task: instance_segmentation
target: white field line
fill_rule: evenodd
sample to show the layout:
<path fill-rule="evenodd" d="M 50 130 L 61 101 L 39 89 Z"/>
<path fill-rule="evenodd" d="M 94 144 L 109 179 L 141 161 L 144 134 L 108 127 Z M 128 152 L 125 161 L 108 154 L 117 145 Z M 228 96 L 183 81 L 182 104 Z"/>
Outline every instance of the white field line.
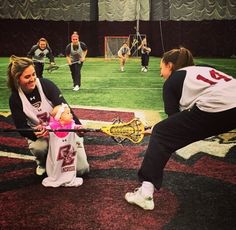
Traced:
<path fill-rule="evenodd" d="M 6 157 L 19 159 L 30 160 L 34 161 L 35 159 L 35 157 L 33 156 L 31 156 L 23 154 L 19 154 L 12 152 L 6 152 L 0 151 L 0 157 Z"/>

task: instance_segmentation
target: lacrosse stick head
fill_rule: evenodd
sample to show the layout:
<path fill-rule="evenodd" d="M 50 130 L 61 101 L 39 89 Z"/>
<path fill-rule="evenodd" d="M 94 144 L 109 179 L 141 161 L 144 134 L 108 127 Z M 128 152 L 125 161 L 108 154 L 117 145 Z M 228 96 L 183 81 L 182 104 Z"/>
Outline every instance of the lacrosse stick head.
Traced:
<path fill-rule="evenodd" d="M 45 68 L 49 73 L 53 72 L 55 70 L 60 69 L 58 68 L 60 67 L 55 64 L 50 64 L 49 66 Z"/>
<path fill-rule="evenodd" d="M 117 141 L 117 143 L 122 145 L 122 144 L 126 139 L 126 138 L 118 136 L 113 136 L 111 137 L 116 143 Z M 124 122 L 120 119 L 120 117 L 113 119 L 113 124 L 119 124 Z"/>
<path fill-rule="evenodd" d="M 104 127 L 101 128 L 102 131 L 107 134 L 113 137 L 114 140 L 118 139 L 117 140 L 118 143 L 122 143 L 125 139 L 128 139 L 134 143 L 138 143 L 141 142 L 144 136 L 144 130 L 145 128 L 143 124 L 138 118 L 135 118 L 129 122 L 125 123 L 112 124 L 112 125 Z"/>

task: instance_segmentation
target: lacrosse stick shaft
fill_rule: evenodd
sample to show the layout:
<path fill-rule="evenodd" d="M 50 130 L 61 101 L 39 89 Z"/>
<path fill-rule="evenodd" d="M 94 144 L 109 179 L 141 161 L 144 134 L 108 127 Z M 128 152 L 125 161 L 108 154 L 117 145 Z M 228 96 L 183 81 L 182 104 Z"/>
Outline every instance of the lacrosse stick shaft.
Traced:
<path fill-rule="evenodd" d="M 47 129 L 48 132 L 101 132 L 101 129 L 95 129 L 87 128 L 83 128 L 81 129 Z M 30 129 L 24 128 L 26 129 L 0 129 L 0 133 L 3 132 L 11 133 L 14 132 L 38 132 L 41 130 L 33 129 L 28 128 Z"/>
<path fill-rule="evenodd" d="M 69 64 L 64 64 L 57 66 L 60 68 L 65 66 L 69 66 Z M 74 61 L 76 62 L 72 62 L 71 65 L 77 63 L 81 64 L 80 63 L 82 62 L 78 61 Z"/>
<path fill-rule="evenodd" d="M 64 64 L 60 65 L 59 66 L 57 65 L 53 65 L 46 68 L 46 70 L 50 73 L 60 68 L 67 66 L 69 66 L 69 64 Z M 75 61 L 77 62 L 72 62 L 71 65 L 76 63 L 80 64 L 82 62 L 78 61 Z"/>
<path fill-rule="evenodd" d="M 104 127 L 101 129 L 84 128 L 80 129 L 47 129 L 47 131 L 52 132 L 105 132 L 101 130 L 105 128 Z M 19 129 L 21 128 L 15 129 L 2 129 L 1 127 L 0 132 L 0 133 L 5 132 L 9 133 L 16 132 L 39 132 L 40 130 L 28 128 L 29 129 L 25 128 Z M 151 127 L 153 126 L 148 126 L 143 129 L 147 130 L 153 128 Z"/>
<path fill-rule="evenodd" d="M 51 64 L 51 62 L 43 61 L 37 60 L 33 60 L 34 63 L 49 64 Z"/>

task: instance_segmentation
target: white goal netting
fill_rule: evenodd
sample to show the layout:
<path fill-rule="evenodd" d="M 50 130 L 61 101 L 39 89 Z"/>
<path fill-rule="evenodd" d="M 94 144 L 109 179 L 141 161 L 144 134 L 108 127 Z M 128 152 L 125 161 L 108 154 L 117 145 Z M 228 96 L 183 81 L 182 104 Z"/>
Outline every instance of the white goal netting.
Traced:
<path fill-rule="evenodd" d="M 131 50 L 131 57 L 135 57 L 140 56 L 140 50 L 138 50 L 138 46 L 142 43 L 140 42 L 147 36 L 144 34 L 131 34 L 128 36 L 106 36 L 104 37 L 104 41 L 105 59 L 113 59 L 118 57 L 117 52 L 118 54 L 118 51 L 124 42 L 127 42 Z"/>
<path fill-rule="evenodd" d="M 117 52 L 118 54 L 118 51 L 124 42 L 128 42 L 129 45 L 129 36 L 105 36 L 104 40 L 105 58 L 105 59 L 109 59 L 116 58 L 118 57 Z"/>

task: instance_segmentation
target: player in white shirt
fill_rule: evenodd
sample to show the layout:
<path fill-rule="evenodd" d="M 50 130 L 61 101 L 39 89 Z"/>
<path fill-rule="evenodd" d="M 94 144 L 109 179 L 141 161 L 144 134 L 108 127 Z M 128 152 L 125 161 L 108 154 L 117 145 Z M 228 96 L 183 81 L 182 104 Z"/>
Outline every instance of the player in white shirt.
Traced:
<path fill-rule="evenodd" d="M 154 204 L 153 197 L 154 189 L 159 190 L 162 184 L 164 168 L 172 153 L 181 148 L 186 146 L 191 143 L 232 130 L 236 128 L 236 79 L 229 75 L 211 67 L 194 65 L 192 54 L 188 49 L 182 47 L 178 49 L 174 49 L 164 53 L 160 63 L 161 76 L 166 80 L 163 87 L 163 96 L 165 111 L 168 117 L 154 126 L 150 131 L 151 136 L 149 142 L 141 167 L 138 172 L 139 179 L 142 184 L 136 191 L 127 193 L 124 198 L 130 203 L 137 205 L 146 210 L 150 210 L 154 209 Z"/>
<path fill-rule="evenodd" d="M 123 73 L 124 70 L 124 67 L 126 62 L 128 58 L 131 54 L 130 48 L 129 47 L 127 43 L 128 42 L 124 42 L 122 46 L 120 48 L 118 52 L 118 56 L 120 61 L 120 69 Z"/>

